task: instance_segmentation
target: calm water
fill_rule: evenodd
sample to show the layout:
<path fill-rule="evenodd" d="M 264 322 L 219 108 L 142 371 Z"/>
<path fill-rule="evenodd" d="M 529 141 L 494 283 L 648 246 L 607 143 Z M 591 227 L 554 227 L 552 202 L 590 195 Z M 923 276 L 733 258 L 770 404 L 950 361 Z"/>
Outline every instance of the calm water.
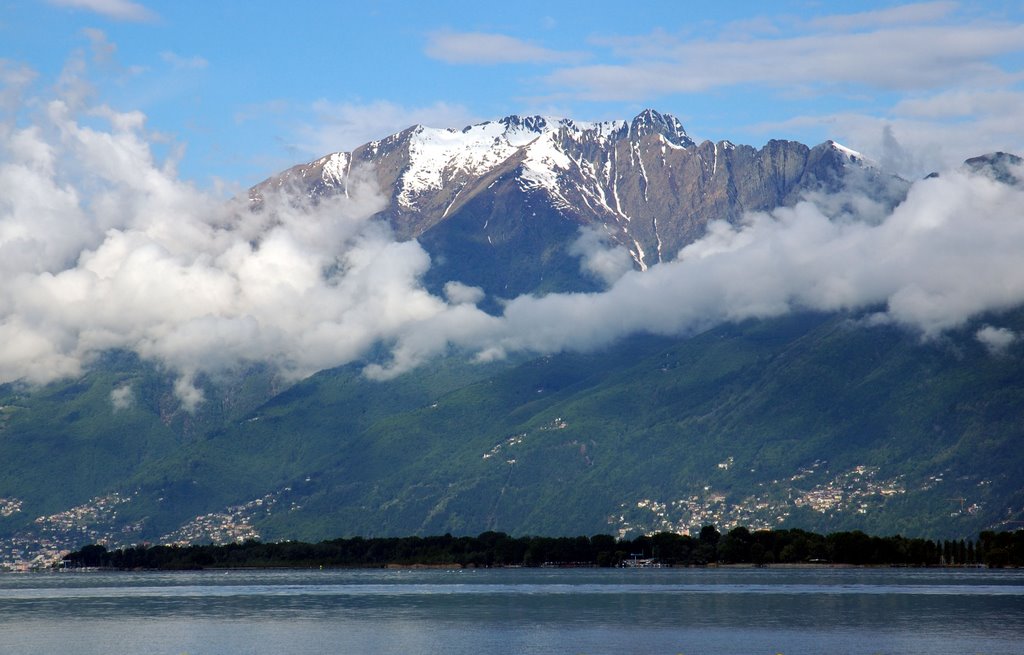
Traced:
<path fill-rule="evenodd" d="M 5 655 L 65 653 L 71 655 L 213 654 L 352 653 L 411 655 L 432 653 L 713 654 L 1014 654 L 1024 653 L 1024 573 L 1015 571 L 821 570 L 567 570 L 508 569 L 471 571 L 248 571 L 183 573 L 81 573 L 0 575 L 0 652 Z"/>

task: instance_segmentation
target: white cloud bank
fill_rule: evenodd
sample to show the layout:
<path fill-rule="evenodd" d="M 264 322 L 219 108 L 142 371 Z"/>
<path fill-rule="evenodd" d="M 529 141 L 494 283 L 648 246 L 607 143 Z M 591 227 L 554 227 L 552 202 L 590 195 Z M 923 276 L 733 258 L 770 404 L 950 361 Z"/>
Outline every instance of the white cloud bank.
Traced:
<path fill-rule="evenodd" d="M 19 380 L 41 383 L 80 374 L 99 353 L 111 349 L 128 349 L 177 373 L 176 393 L 187 408 L 203 401 L 194 376 L 264 362 L 293 378 L 357 360 L 381 342 L 393 348 L 390 362 L 367 368 L 369 376 L 384 377 L 401 373 L 454 346 L 485 360 L 521 350 L 541 353 L 598 348 L 630 333 L 689 334 L 726 321 L 775 316 L 798 309 L 834 310 L 884 307 L 875 319 L 902 324 L 928 338 L 962 325 L 974 315 L 1024 304 L 1024 191 L 979 175 L 953 171 L 915 184 L 904 204 L 879 217 L 876 205 L 846 201 L 839 215 L 830 197 L 750 217 L 741 226 L 713 223 L 705 237 L 684 249 L 676 260 L 634 272 L 592 232 L 576 244 L 582 265 L 611 284 L 603 293 L 516 297 L 498 317 L 480 311 L 481 291 L 452 281 L 441 298 L 420 285 L 430 259 L 417 242 L 395 242 L 387 227 L 369 219 L 385 200 L 370 183 L 351 182 L 350 195 L 310 207 L 271 197 L 262 212 L 252 213 L 246 202 L 226 202 L 178 180 L 171 165 L 157 161 L 147 140 L 144 115 L 97 107 L 78 111 L 61 99 L 25 105 L 41 109 L 33 124 L 0 124 L 0 314 L 0 382 Z M 1006 334 L 982 331 L 977 336 L 985 344 L 1007 343 Z M 131 401 L 125 390 L 110 399 L 115 407 Z"/>
<path fill-rule="evenodd" d="M 143 115 L 96 108 L 77 116 L 63 100 L 52 100 L 32 126 L 5 125 L 0 148 L 0 383 L 21 379 L 39 383 L 79 374 L 99 352 L 120 347 L 162 364 L 181 375 L 175 390 L 187 406 L 202 400 L 191 381 L 197 372 L 228 370 L 248 362 L 269 362 L 285 375 L 295 377 L 354 360 L 376 342 L 394 337 L 400 327 L 446 310 L 447 303 L 423 290 L 418 283 L 430 260 L 416 242 L 396 243 L 386 227 L 368 219 L 384 202 L 373 186 L 355 181 L 352 196 L 325 203 L 314 209 L 271 198 L 263 212 L 252 213 L 246 201 L 226 202 L 178 180 L 170 167 L 157 162 L 146 139 Z"/>
<path fill-rule="evenodd" d="M 741 226 L 712 222 L 705 237 L 683 249 L 676 260 L 622 275 L 606 292 L 586 294 L 553 294 L 539 298 L 526 295 L 510 301 L 500 318 L 467 311 L 455 322 L 449 313 L 439 314 L 403 332 L 394 349 L 394 359 L 390 366 L 369 368 L 370 375 L 383 377 L 404 371 L 452 345 L 476 351 L 482 360 L 517 351 L 551 352 L 595 349 L 634 332 L 670 335 L 691 334 L 724 322 L 778 316 L 795 310 L 865 310 L 882 307 L 870 321 L 900 324 L 928 339 L 960 326 L 981 313 L 1010 309 L 1024 303 L 1024 189 L 999 183 L 984 175 L 953 171 L 915 184 L 905 202 L 880 219 L 872 209 L 862 219 L 845 212 L 835 219 L 822 210 L 835 205 L 826 197 L 766 213 L 749 215 Z M 1006 342 L 1001 334 L 982 332 L 977 337 L 985 343 Z"/>

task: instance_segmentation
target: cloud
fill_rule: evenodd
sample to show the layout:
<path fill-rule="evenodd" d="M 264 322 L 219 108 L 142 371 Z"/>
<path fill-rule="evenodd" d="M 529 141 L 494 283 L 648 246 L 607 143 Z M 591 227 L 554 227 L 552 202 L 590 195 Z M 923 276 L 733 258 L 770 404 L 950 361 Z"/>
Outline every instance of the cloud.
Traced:
<path fill-rule="evenodd" d="M 234 115 L 235 122 L 239 124 L 260 119 L 266 116 L 280 116 L 290 111 L 293 107 L 292 102 L 284 99 L 274 99 L 258 103 L 252 103 L 240 106 Z"/>
<path fill-rule="evenodd" d="M 1009 89 L 989 90 L 966 90 L 959 89 L 931 95 L 911 98 L 900 101 L 891 109 L 894 115 L 920 119 L 937 119 L 992 115 L 1019 115 L 1024 108 L 1024 92 Z"/>
<path fill-rule="evenodd" d="M 51 5 L 91 11 L 115 20 L 134 22 L 146 22 L 156 20 L 157 15 L 149 9 L 138 3 L 127 0 L 46 0 Z"/>
<path fill-rule="evenodd" d="M 105 32 L 95 28 L 83 28 L 82 33 L 90 42 L 94 61 L 101 64 L 109 64 L 114 62 L 117 50 L 117 46 L 109 41 Z"/>
<path fill-rule="evenodd" d="M 999 328 L 987 325 L 977 331 L 975 335 L 978 341 L 984 345 L 992 355 L 1002 355 L 1019 339 L 1019 335 L 1015 332 L 1006 328 Z"/>
<path fill-rule="evenodd" d="M 134 397 L 132 388 L 130 384 L 126 383 L 112 390 L 110 396 L 112 408 L 115 413 L 129 409 L 134 403 Z"/>
<path fill-rule="evenodd" d="M 684 248 L 675 260 L 623 275 L 606 292 L 523 296 L 510 301 L 499 318 L 468 310 L 455 323 L 451 313 L 441 313 L 407 329 L 395 345 L 391 364 L 367 369 L 374 378 L 395 375 L 452 346 L 474 351 L 481 360 L 521 351 L 540 353 L 597 349 L 629 334 L 641 332 L 666 335 L 689 335 L 726 322 L 773 317 L 796 311 L 875 311 L 872 321 L 901 325 L 930 340 L 986 312 L 1004 310 L 1024 304 L 1024 270 L 1019 263 L 1024 248 L 1023 189 L 1002 184 L 980 174 L 950 170 L 939 177 L 914 183 L 905 201 L 890 213 L 879 216 L 877 202 L 854 203 L 868 209 L 865 213 L 831 212 L 836 204 L 827 197 L 747 217 L 742 225 L 712 222 L 705 237 Z M 1006 338 L 984 330 L 979 339 Z"/>
<path fill-rule="evenodd" d="M 605 40 L 625 62 L 560 68 L 545 78 L 550 85 L 591 100 L 633 100 L 677 93 L 696 93 L 744 84 L 781 88 L 807 84 L 821 94 L 850 83 L 876 89 L 905 91 L 943 88 L 955 83 L 971 85 L 1010 83 L 1018 79 L 998 66 L 996 57 L 1024 51 L 1024 26 L 1008 24 L 953 24 L 886 27 L 860 32 L 823 32 L 757 39 L 690 40 L 663 34 Z"/>
<path fill-rule="evenodd" d="M 439 102 L 426 106 L 410 107 L 383 100 L 366 103 L 344 102 L 339 103 L 321 100 L 312 105 L 317 121 L 299 127 L 297 134 L 297 149 L 311 157 L 318 157 L 331 152 L 354 149 L 360 145 L 418 124 L 431 125 L 468 125 L 481 120 L 462 105 Z"/>
<path fill-rule="evenodd" d="M 484 292 L 481 288 L 471 286 L 455 281 L 448 281 L 444 287 L 444 293 L 449 302 L 455 304 L 466 304 L 475 305 L 483 300 L 485 296 Z"/>
<path fill-rule="evenodd" d="M 877 153 L 886 169 L 909 178 L 917 178 L 939 169 L 952 167 L 970 157 L 986 152 L 1024 152 L 1024 134 L 1017 127 L 1021 113 L 1024 109 L 1024 92 L 1007 91 L 994 94 L 991 103 L 977 106 L 975 113 L 965 114 L 953 107 L 957 102 L 936 99 L 932 96 L 923 96 L 911 103 L 897 105 L 901 112 L 888 111 L 880 115 L 852 112 L 829 113 L 818 115 L 799 115 L 783 121 L 761 123 L 750 127 L 751 131 L 774 135 L 788 130 L 804 130 L 810 127 L 824 131 L 832 137 L 862 152 Z M 984 102 L 987 94 L 979 92 L 979 102 Z M 928 115 L 926 107 L 933 107 L 936 114 Z M 960 96 L 941 92 L 940 96 Z M 908 108 L 915 108 L 919 113 L 912 113 Z M 947 116 L 935 115 L 950 112 Z"/>
<path fill-rule="evenodd" d="M 601 229 L 595 226 L 581 229 L 579 238 L 570 246 L 568 251 L 570 255 L 580 258 L 580 267 L 581 271 L 597 278 L 608 284 L 612 284 L 633 268 L 633 263 L 630 253 L 624 248 L 611 245 L 609 238 Z"/>
<path fill-rule="evenodd" d="M 0 130 L 13 124 L 13 117 L 24 106 L 24 95 L 37 75 L 30 67 L 0 58 L 0 113 Z M 7 132 L 0 132 L 0 137 L 4 137 Z"/>
<path fill-rule="evenodd" d="M 199 70 L 208 67 L 208 62 L 205 58 L 198 56 L 184 57 L 168 50 L 160 53 L 161 59 L 173 68 L 177 70 Z"/>
<path fill-rule="evenodd" d="M 205 399 L 203 392 L 195 386 L 191 375 L 187 375 L 177 379 L 174 384 L 174 392 L 182 404 L 183 409 L 189 413 L 193 413 Z"/>
<path fill-rule="evenodd" d="M 429 257 L 416 242 L 395 242 L 387 226 L 370 220 L 385 201 L 372 182 L 356 174 L 349 184 L 350 196 L 306 206 L 284 197 L 268 196 L 261 212 L 251 212 L 247 200 L 226 202 L 176 178 L 172 167 L 156 160 L 146 136 L 144 115 L 136 112 L 120 113 L 103 106 L 77 108 L 57 98 L 33 103 L 41 109 L 32 124 L 4 126 L 9 137 L 0 143 L 0 366 L 0 381 L 44 382 L 79 375 L 96 354 L 110 349 L 126 349 L 177 372 L 176 392 L 185 409 L 194 408 L 204 400 L 194 381 L 201 373 L 229 372 L 253 362 L 265 362 L 290 379 L 358 359 L 376 344 L 393 340 L 404 325 L 450 310 L 448 303 L 424 290 L 419 280 L 429 266 Z M 454 303 L 471 302 L 480 296 L 468 287 L 451 286 L 448 293 Z"/>
<path fill-rule="evenodd" d="M 521 63 L 567 63 L 581 60 L 587 56 L 583 53 L 553 50 L 527 42 L 517 38 L 497 33 L 459 32 L 445 30 L 429 34 L 425 51 L 428 56 L 448 63 L 482 65 Z"/>
<path fill-rule="evenodd" d="M 958 9 L 958 3 L 949 1 L 938 1 L 908 4 L 884 9 L 855 13 L 820 17 L 808 21 L 809 25 L 833 30 L 846 31 L 898 24 L 910 24 L 936 21 L 947 17 Z"/>

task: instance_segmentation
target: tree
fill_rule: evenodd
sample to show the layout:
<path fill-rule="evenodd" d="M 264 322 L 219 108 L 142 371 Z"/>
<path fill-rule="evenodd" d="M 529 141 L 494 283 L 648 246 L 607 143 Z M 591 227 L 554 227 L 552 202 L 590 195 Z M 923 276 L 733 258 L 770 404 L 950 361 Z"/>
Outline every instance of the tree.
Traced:
<path fill-rule="evenodd" d="M 107 566 L 109 561 L 109 556 L 106 547 L 102 545 L 91 544 L 81 548 L 77 553 L 73 553 L 67 557 L 68 561 L 73 561 L 77 566 L 93 568 L 98 567 Z"/>
<path fill-rule="evenodd" d="M 699 541 L 703 544 L 714 546 L 716 546 L 720 540 L 721 534 L 714 525 L 704 525 L 699 532 Z"/>
<path fill-rule="evenodd" d="M 751 547 L 753 543 L 753 537 L 747 528 L 741 526 L 733 529 L 724 537 L 718 542 L 717 549 L 719 559 L 724 562 L 731 563 L 747 562 L 751 561 Z M 764 551 L 762 546 L 760 554 L 763 560 Z"/>

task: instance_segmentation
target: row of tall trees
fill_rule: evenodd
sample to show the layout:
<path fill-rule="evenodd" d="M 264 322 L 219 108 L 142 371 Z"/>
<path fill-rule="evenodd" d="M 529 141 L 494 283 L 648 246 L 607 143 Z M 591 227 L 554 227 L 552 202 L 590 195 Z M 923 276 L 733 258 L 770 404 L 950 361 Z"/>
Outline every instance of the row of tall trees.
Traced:
<path fill-rule="evenodd" d="M 314 544 L 291 541 L 271 543 L 249 541 L 239 544 L 178 546 L 139 546 L 111 551 L 100 545 L 89 545 L 65 557 L 65 566 L 128 569 L 183 569 L 257 567 L 379 567 L 389 565 L 457 565 L 469 567 L 566 565 L 612 567 L 648 559 L 667 566 L 750 563 L 756 565 L 815 562 L 859 565 L 954 566 L 961 565 L 1024 566 L 1024 532 L 982 532 L 978 540 L 936 541 L 917 538 L 871 536 L 859 531 L 821 534 L 799 530 L 750 530 L 741 526 L 722 534 L 713 526 L 705 526 L 696 537 L 665 532 L 633 539 L 617 539 L 610 535 L 567 537 L 513 537 L 501 532 L 486 532 L 475 537 L 450 535 L 423 537 L 334 539 Z"/>

